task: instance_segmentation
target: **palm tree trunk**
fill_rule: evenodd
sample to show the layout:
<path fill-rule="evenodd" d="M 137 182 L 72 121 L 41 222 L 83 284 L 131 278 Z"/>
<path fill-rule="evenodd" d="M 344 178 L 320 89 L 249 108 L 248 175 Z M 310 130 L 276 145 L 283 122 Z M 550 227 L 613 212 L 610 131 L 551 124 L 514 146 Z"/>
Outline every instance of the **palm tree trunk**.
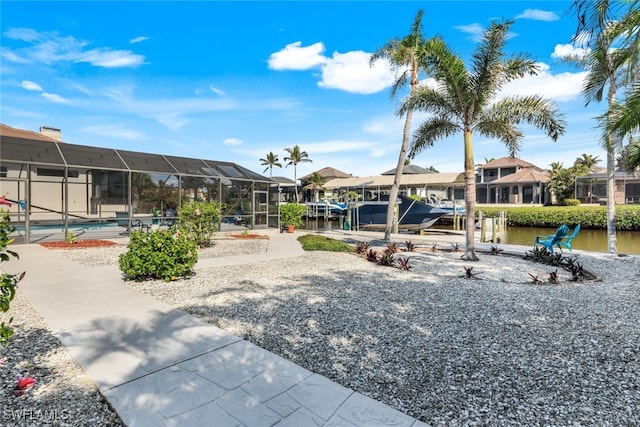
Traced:
<path fill-rule="evenodd" d="M 399 154 L 397 166 L 395 171 L 394 180 L 389 195 L 389 202 L 388 206 L 384 238 L 386 240 L 390 240 L 392 229 L 394 228 L 395 206 L 395 201 L 399 192 L 399 188 L 409 143 L 412 118 L 412 110 L 408 109 L 405 120 L 401 150 Z"/>
<path fill-rule="evenodd" d="M 297 168 L 295 164 L 294 165 L 294 186 L 296 199 L 296 203 L 300 203 L 300 201 L 297 184 Z"/>
<path fill-rule="evenodd" d="M 475 200 L 476 196 L 474 152 L 473 154 L 472 131 L 467 127 L 464 132 L 465 180 L 465 194 L 466 224 L 466 247 L 462 259 L 472 261 L 478 261 L 478 257 L 475 253 Z"/>
<path fill-rule="evenodd" d="M 616 143 L 615 145 L 614 137 L 611 132 L 607 132 L 605 138 L 607 157 L 607 230 L 608 252 L 613 254 L 617 253 L 617 247 L 616 224 L 615 218 L 616 212 L 616 205 L 615 192 L 616 188 L 615 177 L 615 166 L 616 162 L 615 155 Z M 612 116 L 612 110 L 615 103 L 615 94 L 617 90 L 615 75 L 610 73 L 609 81 L 610 81 L 608 92 L 608 116 Z"/>

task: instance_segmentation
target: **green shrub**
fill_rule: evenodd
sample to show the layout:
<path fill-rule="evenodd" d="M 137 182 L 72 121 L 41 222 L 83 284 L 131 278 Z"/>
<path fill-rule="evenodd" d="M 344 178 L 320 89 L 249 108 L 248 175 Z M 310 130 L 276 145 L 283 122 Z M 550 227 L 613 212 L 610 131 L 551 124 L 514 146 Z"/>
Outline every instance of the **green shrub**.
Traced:
<path fill-rule="evenodd" d="M 295 227 L 300 227 L 303 222 L 303 216 L 306 212 L 306 205 L 297 203 L 289 203 L 280 205 L 280 214 L 281 224 L 285 226 L 291 225 Z"/>
<path fill-rule="evenodd" d="M 12 274 L 2 273 L 0 276 L 0 312 L 6 312 L 9 310 L 11 301 L 14 299 L 18 282 L 24 277 L 25 273 L 23 272 L 20 274 Z M 9 235 L 16 229 L 10 225 L 10 219 L 8 213 L 2 211 L 2 216 L 0 219 L 0 263 L 9 261 L 11 256 L 19 258 L 17 253 L 5 248 L 13 242 L 13 239 L 9 239 Z M 7 323 L 3 322 L 0 325 L 0 346 L 5 345 L 9 340 L 13 334 L 13 330 L 10 326 L 12 319 L 10 318 Z"/>
<path fill-rule="evenodd" d="M 119 255 L 119 267 L 128 280 L 161 279 L 167 281 L 175 280 L 176 278 L 189 276 L 192 272 L 198 256 L 196 243 L 179 230 L 161 230 L 149 233 L 145 233 L 141 231 L 135 231 L 131 234 L 126 253 Z"/>
<path fill-rule="evenodd" d="M 194 239 L 199 248 L 209 246 L 214 232 L 218 230 L 221 218 L 221 205 L 216 202 L 201 202 L 195 201 L 187 203 L 180 208 L 179 213 L 179 227 L 181 232 Z"/>
<path fill-rule="evenodd" d="M 309 234 L 298 237 L 298 241 L 302 244 L 303 249 L 307 251 L 321 251 L 344 252 L 353 252 L 354 248 L 350 245 L 344 242 L 319 235 Z"/>
<path fill-rule="evenodd" d="M 567 199 L 565 199 L 566 206 L 578 206 L 580 205 L 580 201 L 579 199 L 569 198 Z"/>
<path fill-rule="evenodd" d="M 607 229 L 606 206 L 573 206 L 517 207 L 491 207 L 484 206 L 476 208 L 476 212 L 483 211 L 486 216 L 497 216 L 500 210 L 506 212 L 508 226 L 556 228 L 565 223 L 570 225 L 581 224 L 582 229 Z M 640 230 L 640 205 L 616 205 L 616 226 L 617 230 L 634 231 Z"/>

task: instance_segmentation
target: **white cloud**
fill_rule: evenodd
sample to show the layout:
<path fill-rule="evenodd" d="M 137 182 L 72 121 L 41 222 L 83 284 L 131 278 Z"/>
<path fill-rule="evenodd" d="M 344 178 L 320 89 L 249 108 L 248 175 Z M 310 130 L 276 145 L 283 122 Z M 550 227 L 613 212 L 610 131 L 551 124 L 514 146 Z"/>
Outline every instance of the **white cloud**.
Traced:
<path fill-rule="evenodd" d="M 38 32 L 32 29 L 20 28 L 13 28 L 5 32 L 6 37 L 22 40 L 31 44 L 31 46 L 14 51 L 3 49 L 2 56 L 10 61 L 19 62 L 38 62 L 49 64 L 60 62 L 86 62 L 92 65 L 106 68 L 127 67 L 134 67 L 144 63 L 144 57 L 127 50 L 120 50 L 104 47 L 86 50 L 90 43 L 70 36 L 64 37 L 55 32 Z"/>
<path fill-rule="evenodd" d="M 69 102 L 68 100 L 61 96 L 60 95 L 43 92 L 41 96 L 50 101 L 55 103 L 64 104 L 68 104 Z"/>
<path fill-rule="evenodd" d="M 127 129 L 122 125 L 118 124 L 111 124 L 109 125 L 105 125 L 87 126 L 80 129 L 82 133 L 83 132 L 97 135 L 104 136 L 127 139 L 130 140 L 139 140 L 148 139 L 145 134 L 135 130 Z"/>
<path fill-rule="evenodd" d="M 243 140 L 238 138 L 226 138 L 223 142 L 224 145 L 234 146 L 241 145 L 243 142 Z"/>
<path fill-rule="evenodd" d="M 581 92 L 584 79 L 586 76 L 586 72 L 551 74 L 549 65 L 539 62 L 540 70 L 536 76 L 527 76 L 508 83 L 503 88 L 498 97 L 517 95 L 532 95 L 536 94 L 558 102 L 567 102 L 575 99 L 579 97 Z"/>
<path fill-rule="evenodd" d="M 322 64 L 327 60 L 322 54 L 325 50 L 323 43 L 319 42 L 303 48 L 300 41 L 289 44 L 283 49 L 272 54 L 268 61 L 269 68 L 276 70 L 306 70 Z"/>
<path fill-rule="evenodd" d="M 571 44 L 559 44 L 554 47 L 554 51 L 551 55 L 552 58 L 566 59 L 570 58 L 574 58 L 581 59 L 587 56 L 590 50 L 586 48 L 577 47 Z"/>
<path fill-rule="evenodd" d="M 388 62 L 384 61 L 378 61 L 371 66 L 369 64 L 371 54 L 361 51 L 352 51 L 344 54 L 336 52 L 322 67 L 322 80 L 318 83 L 319 87 L 334 89 L 338 89 L 353 93 L 366 94 L 370 94 L 378 92 L 391 85 L 394 80 L 394 76 L 390 70 Z"/>
<path fill-rule="evenodd" d="M 144 60 L 144 56 L 132 53 L 131 51 L 122 50 L 98 49 L 94 49 L 78 54 L 74 62 L 87 62 L 93 65 L 108 68 L 130 67 L 134 67 L 142 64 Z"/>
<path fill-rule="evenodd" d="M 42 92 L 43 88 L 38 84 L 34 82 L 26 80 L 23 80 L 20 85 L 23 89 L 31 91 L 37 91 Z"/>
<path fill-rule="evenodd" d="M 130 40 L 129 41 L 130 44 L 134 44 L 139 43 L 144 41 L 149 40 L 149 37 L 144 36 L 140 36 L 135 38 L 134 38 Z"/>
<path fill-rule="evenodd" d="M 217 95 L 222 96 L 226 96 L 225 92 L 223 90 L 219 89 L 213 85 L 210 85 L 209 88 L 211 91 Z"/>
<path fill-rule="evenodd" d="M 321 154 L 325 154 L 347 152 L 361 152 L 364 150 L 370 149 L 374 144 L 373 142 L 369 141 L 332 140 L 324 141 L 308 143 L 300 144 L 300 148 L 308 153 Z"/>
<path fill-rule="evenodd" d="M 464 33 L 469 34 L 471 40 L 476 41 L 480 41 L 484 32 L 484 28 L 478 23 L 474 23 L 469 25 L 457 26 L 453 27 Z"/>
<path fill-rule="evenodd" d="M 525 19 L 545 21 L 550 22 L 559 20 L 560 18 L 556 13 L 537 9 L 527 9 L 521 14 L 516 16 L 516 19 Z"/>

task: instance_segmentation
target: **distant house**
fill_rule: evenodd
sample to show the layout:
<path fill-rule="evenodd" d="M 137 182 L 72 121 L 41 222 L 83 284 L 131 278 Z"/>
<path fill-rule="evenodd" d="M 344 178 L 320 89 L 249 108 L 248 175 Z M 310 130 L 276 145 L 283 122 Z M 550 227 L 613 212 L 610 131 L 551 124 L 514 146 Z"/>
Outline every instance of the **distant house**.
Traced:
<path fill-rule="evenodd" d="M 583 203 L 606 203 L 607 195 L 607 175 L 606 169 L 592 172 L 588 175 L 576 178 L 576 198 Z M 614 173 L 615 179 L 615 200 L 616 204 L 640 204 L 640 176 L 636 174 L 626 172 L 618 168 Z"/>
<path fill-rule="evenodd" d="M 291 202 L 295 201 L 295 188 L 296 184 L 295 181 L 289 178 L 280 176 L 274 176 L 270 178 L 278 184 L 280 194 L 279 198 L 279 202 Z"/>
<path fill-rule="evenodd" d="M 515 157 L 504 157 L 487 162 L 477 167 L 476 188 L 476 203 L 497 204 L 546 204 L 550 202 L 550 195 L 548 189 L 550 178 L 547 172 L 531 163 Z"/>
<path fill-rule="evenodd" d="M 305 189 L 310 183 L 311 178 L 316 172 L 325 179 L 325 182 L 335 179 L 342 178 L 351 178 L 352 175 L 334 168 L 332 167 L 326 167 L 316 171 L 315 171 L 300 178 L 301 184 L 302 189 L 304 189 L 303 199 L 309 201 L 314 201 L 314 192 L 310 189 Z M 318 194 L 320 197 L 324 197 L 324 192 L 322 189 Z"/>

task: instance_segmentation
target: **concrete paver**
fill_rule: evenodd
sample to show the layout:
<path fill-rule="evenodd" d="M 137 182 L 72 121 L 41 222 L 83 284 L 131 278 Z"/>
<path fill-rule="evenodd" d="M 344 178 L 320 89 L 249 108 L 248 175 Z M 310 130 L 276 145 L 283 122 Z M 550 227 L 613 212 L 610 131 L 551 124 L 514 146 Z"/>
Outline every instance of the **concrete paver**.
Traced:
<path fill-rule="evenodd" d="M 6 264 L 8 272 L 28 272 L 19 288 L 43 317 L 53 332 L 70 351 L 101 392 L 128 426 L 340 426 L 419 426 L 425 424 L 390 407 L 344 387 L 225 331 L 125 286 L 117 267 L 89 267 L 80 265 L 53 251 L 32 244 L 19 246 L 20 260 Z M 295 234 L 271 232 L 268 252 L 263 254 L 202 260 L 197 266 L 237 265 L 303 254 Z"/>

